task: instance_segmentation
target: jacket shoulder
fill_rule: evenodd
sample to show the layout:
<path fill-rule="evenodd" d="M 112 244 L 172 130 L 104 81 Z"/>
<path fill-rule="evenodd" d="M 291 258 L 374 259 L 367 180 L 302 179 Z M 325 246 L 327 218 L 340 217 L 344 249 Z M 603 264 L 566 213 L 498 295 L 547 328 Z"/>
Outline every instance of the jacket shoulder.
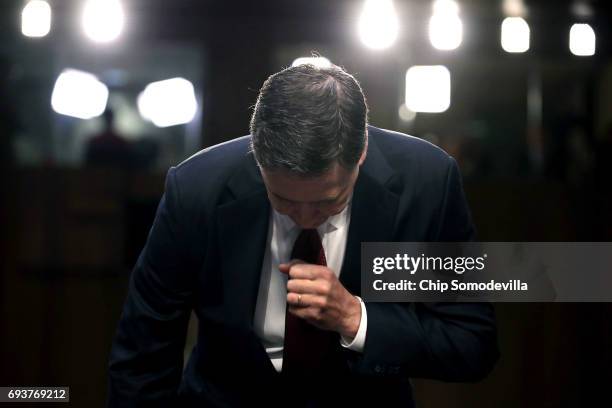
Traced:
<path fill-rule="evenodd" d="M 250 151 L 250 135 L 241 137 L 203 149 L 169 170 L 168 179 L 176 190 L 187 210 L 196 212 L 212 208 L 222 195 L 229 180 L 247 161 L 253 161 L 254 166 L 254 159 Z M 167 180 L 166 189 L 169 185 Z"/>
<path fill-rule="evenodd" d="M 411 174 L 425 172 L 430 174 L 440 170 L 446 171 L 453 160 L 451 156 L 442 149 L 435 145 L 425 140 L 403 133 L 369 126 L 368 129 L 369 138 L 374 142 L 381 152 L 390 166 L 396 171 L 400 173 L 410 172 Z"/>
<path fill-rule="evenodd" d="M 207 173 L 214 172 L 222 172 L 231 169 L 242 162 L 249 154 L 250 150 L 251 136 L 247 135 L 218 144 L 201 150 L 174 167 L 178 177 L 195 173 L 201 174 L 202 170 Z"/>

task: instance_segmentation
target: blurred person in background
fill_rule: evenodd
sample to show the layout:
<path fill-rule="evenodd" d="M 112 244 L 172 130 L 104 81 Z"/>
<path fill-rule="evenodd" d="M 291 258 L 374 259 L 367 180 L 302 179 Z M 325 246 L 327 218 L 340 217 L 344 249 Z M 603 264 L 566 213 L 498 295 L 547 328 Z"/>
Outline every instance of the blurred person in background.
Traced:
<path fill-rule="evenodd" d="M 104 127 L 102 132 L 92 137 L 89 141 L 86 148 L 86 156 L 85 158 L 87 166 L 117 168 L 128 168 L 131 164 L 133 156 L 131 146 L 114 128 L 114 112 L 109 108 L 103 113 Z"/>

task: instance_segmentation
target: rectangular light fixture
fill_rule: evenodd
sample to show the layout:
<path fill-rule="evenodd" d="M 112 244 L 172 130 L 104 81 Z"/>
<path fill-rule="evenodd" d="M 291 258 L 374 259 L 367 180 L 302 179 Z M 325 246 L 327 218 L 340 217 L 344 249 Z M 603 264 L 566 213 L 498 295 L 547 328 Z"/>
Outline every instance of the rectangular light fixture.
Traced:
<path fill-rule="evenodd" d="M 183 78 L 173 78 L 165 80 L 159 81 L 148 84 L 138 98 L 137 102 L 139 111 L 142 117 L 152 122 L 156 127 L 166 127 L 188 123 L 194 118 L 198 107 L 193 86 L 191 82 Z"/>
<path fill-rule="evenodd" d="M 589 24 L 573 24 L 570 30 L 569 48 L 572 53 L 577 56 L 591 56 L 595 54 L 596 40 L 595 32 Z"/>
<path fill-rule="evenodd" d="M 32 37 L 44 37 L 50 32 L 51 22 L 51 9 L 49 5 L 46 1 L 38 0 L 34 0 L 28 2 L 23 8 L 21 16 L 21 28 L 23 36 Z"/>
<path fill-rule="evenodd" d="M 438 113 L 446 111 L 450 107 L 451 89 L 451 82 L 450 71 L 444 66 L 438 65 L 436 66 L 414 66 L 408 69 L 406 73 L 406 103 L 407 108 L 414 112 L 423 112 Z"/>
<path fill-rule="evenodd" d="M 530 44 L 530 28 L 526 21 L 520 17 L 508 17 L 503 20 L 501 31 L 501 43 L 502 47 L 506 52 L 513 53 L 522 53 L 528 51 Z"/>
<path fill-rule="evenodd" d="M 51 104 L 54 111 L 61 114 L 82 119 L 88 119 L 99 116 L 105 111 L 109 94 L 108 88 L 92 74 L 85 72 L 71 69 L 67 69 L 60 74 L 55 83 L 52 94 Z"/>

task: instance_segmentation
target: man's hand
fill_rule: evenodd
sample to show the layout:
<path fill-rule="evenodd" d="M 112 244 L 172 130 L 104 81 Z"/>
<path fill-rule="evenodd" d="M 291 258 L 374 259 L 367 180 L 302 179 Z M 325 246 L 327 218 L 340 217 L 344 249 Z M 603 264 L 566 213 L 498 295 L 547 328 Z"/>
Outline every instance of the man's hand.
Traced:
<path fill-rule="evenodd" d="M 287 285 L 287 300 L 289 312 L 304 319 L 318 328 L 335 331 L 347 338 L 351 339 L 356 336 L 361 319 L 361 308 L 359 300 L 349 292 L 340 282 L 332 270 L 325 266 L 304 263 L 298 260 L 294 260 L 289 263 L 279 264 L 279 270 L 283 273 L 288 274 L 289 278 Z"/>

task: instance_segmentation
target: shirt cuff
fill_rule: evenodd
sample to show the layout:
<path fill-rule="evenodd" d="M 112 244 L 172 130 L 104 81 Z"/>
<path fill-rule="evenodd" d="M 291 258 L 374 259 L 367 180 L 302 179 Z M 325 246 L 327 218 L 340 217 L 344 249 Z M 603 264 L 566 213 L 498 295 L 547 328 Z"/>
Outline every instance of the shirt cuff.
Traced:
<path fill-rule="evenodd" d="M 352 339 L 341 336 L 340 341 L 341 345 L 344 347 L 357 352 L 363 352 L 365 342 L 367 327 L 367 314 L 365 305 L 361 298 L 357 296 L 354 296 L 359 300 L 361 309 L 361 318 L 358 330 L 356 336 Z"/>

